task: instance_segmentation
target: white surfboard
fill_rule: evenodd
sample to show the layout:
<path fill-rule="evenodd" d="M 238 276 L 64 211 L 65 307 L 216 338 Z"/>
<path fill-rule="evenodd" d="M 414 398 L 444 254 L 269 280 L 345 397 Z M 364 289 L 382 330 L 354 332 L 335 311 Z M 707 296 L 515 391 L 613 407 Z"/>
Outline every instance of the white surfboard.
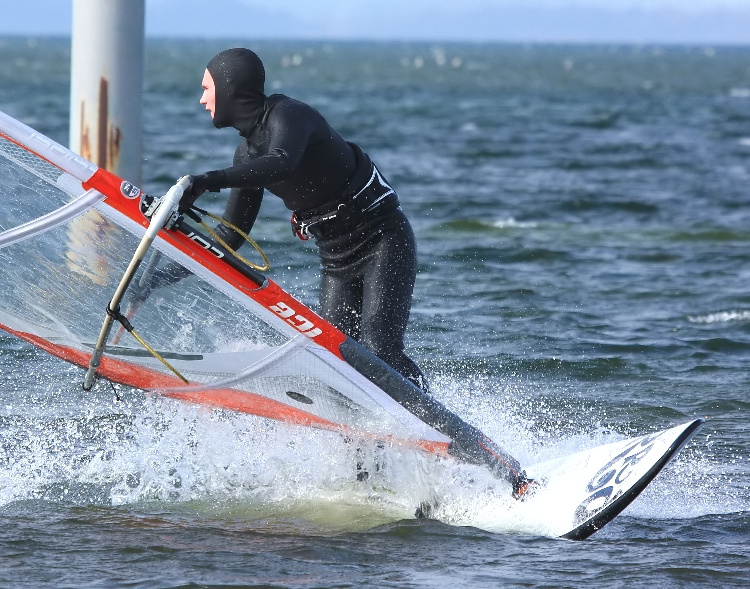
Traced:
<path fill-rule="evenodd" d="M 539 488 L 524 502 L 523 509 L 549 513 L 550 535 L 576 540 L 585 539 L 600 529 L 624 510 L 644 489 L 697 432 L 704 423 L 702 418 L 691 422 L 652 434 L 620 441 L 576 453 L 569 456 L 541 463 L 527 468 L 528 475 L 540 482 Z"/>

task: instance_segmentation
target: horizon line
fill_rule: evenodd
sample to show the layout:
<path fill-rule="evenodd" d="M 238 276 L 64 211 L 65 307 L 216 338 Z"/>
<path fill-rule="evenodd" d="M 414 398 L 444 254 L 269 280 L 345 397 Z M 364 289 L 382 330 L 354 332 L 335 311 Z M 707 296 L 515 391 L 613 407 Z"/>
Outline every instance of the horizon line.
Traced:
<path fill-rule="evenodd" d="M 609 46 L 650 46 L 695 47 L 704 48 L 708 46 L 715 47 L 750 48 L 750 41 L 734 41 L 730 40 L 714 41 L 707 40 L 695 41 L 663 40 L 623 40 L 546 39 L 480 39 L 432 38 L 416 37 L 412 38 L 336 37 L 290 37 L 266 36 L 242 37 L 231 35 L 206 36 L 199 38 L 183 35 L 147 35 L 144 41 L 179 41 L 192 42 L 199 41 L 203 42 L 240 40 L 258 42 L 289 42 L 324 43 L 372 43 L 376 44 L 393 43 L 406 43 L 427 44 L 432 43 L 478 45 L 546 45 Z M 12 33 L 0 32 L 0 39 L 49 39 L 72 40 L 72 33 Z"/>

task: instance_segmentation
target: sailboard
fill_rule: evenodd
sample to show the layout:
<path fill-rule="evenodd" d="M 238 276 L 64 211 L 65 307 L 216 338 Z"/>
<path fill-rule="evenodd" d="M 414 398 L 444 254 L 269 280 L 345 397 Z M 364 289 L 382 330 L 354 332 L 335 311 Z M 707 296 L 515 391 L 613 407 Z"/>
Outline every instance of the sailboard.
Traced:
<path fill-rule="evenodd" d="M 149 213 L 154 203 L 182 193 L 178 183 L 162 199 L 154 199 L 129 182 L 97 166 L 8 115 L 0 111 L 0 328 L 58 357 L 88 369 L 84 383 L 88 387 L 92 369 L 99 377 L 180 400 L 396 444 L 401 444 L 487 466 L 511 481 L 521 466 L 484 435 L 250 265 L 178 214 Z M 105 328 L 112 314 L 138 328 L 138 342 L 101 327 L 105 309 Z M 141 252 L 145 237 L 149 243 L 148 254 L 137 259 L 132 252 Z M 170 220 L 164 226 L 151 224 L 159 215 Z"/>
<path fill-rule="evenodd" d="M 178 215 L 170 215 L 169 225 L 151 225 L 155 215 L 144 214 L 154 200 L 133 184 L 97 166 L 0 111 L 0 328 L 59 358 L 78 365 L 105 379 L 184 401 L 341 433 L 347 436 L 412 447 L 426 452 L 486 466 L 496 474 L 516 473 L 521 467 L 482 434 L 235 254 Z M 584 510 L 589 516 L 559 534 L 582 538 L 622 510 L 688 438 L 677 436 L 668 448 L 647 453 L 660 459 L 628 489 L 621 488 L 598 508 L 592 495 Z M 559 481 L 571 482 L 564 469 L 547 463 L 529 473 L 545 482 L 528 504 L 550 497 Z M 625 450 L 619 446 L 577 458 L 578 482 Z M 139 341 L 101 326 L 105 310 L 109 318 L 113 310 L 139 331 Z M 138 341 L 149 342 L 146 350 Z"/>
<path fill-rule="evenodd" d="M 623 511 L 636 498 L 702 427 L 704 419 L 697 419 L 688 423 L 639 437 L 630 438 L 575 453 L 565 457 L 533 465 L 527 468 L 528 475 L 540 482 L 539 489 L 523 503 L 522 509 L 535 511 L 536 518 L 544 520 L 544 534 L 577 540 L 585 539 L 603 527 Z"/>

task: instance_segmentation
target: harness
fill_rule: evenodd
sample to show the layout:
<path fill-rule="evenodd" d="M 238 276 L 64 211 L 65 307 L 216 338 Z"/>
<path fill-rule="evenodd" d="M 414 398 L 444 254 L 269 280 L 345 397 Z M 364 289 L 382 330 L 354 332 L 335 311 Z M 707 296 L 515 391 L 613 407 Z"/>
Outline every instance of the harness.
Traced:
<path fill-rule="evenodd" d="M 355 229 L 365 221 L 381 213 L 398 208 L 398 198 L 394 189 L 388 184 L 375 165 L 370 162 L 371 174 L 368 181 L 353 196 L 346 196 L 344 200 L 308 211 L 295 211 L 291 218 L 292 233 L 302 240 L 308 240 L 311 236 L 317 238 L 328 238 L 337 236 Z"/>

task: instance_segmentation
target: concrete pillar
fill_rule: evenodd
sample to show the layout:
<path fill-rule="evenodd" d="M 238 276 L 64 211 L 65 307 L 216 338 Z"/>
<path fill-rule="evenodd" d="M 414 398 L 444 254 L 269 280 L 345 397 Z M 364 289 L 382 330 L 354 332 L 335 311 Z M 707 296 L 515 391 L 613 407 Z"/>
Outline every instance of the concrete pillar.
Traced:
<path fill-rule="evenodd" d="M 73 0 L 71 88 L 69 143 L 70 149 L 96 164 L 140 186 L 141 181 L 144 69 L 145 16 L 145 0 Z"/>

